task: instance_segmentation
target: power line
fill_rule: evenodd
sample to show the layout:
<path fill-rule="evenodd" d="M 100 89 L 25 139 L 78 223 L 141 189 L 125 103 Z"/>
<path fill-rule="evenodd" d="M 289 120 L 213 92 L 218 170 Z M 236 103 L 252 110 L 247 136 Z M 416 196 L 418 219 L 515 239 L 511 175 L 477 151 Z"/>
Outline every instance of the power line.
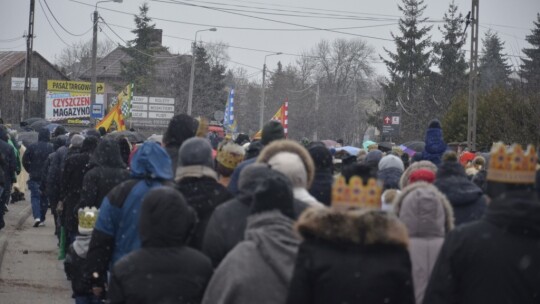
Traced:
<path fill-rule="evenodd" d="M 53 18 L 60 27 L 61 28 L 67 33 L 73 36 L 83 36 L 90 32 L 93 28 L 93 26 L 88 29 L 88 30 L 81 34 L 75 34 L 66 29 L 59 21 L 55 16 L 49 6 L 46 0 L 43 0 L 48 10 Z"/>
<path fill-rule="evenodd" d="M 278 51 L 274 50 L 267 50 L 252 48 L 237 46 L 227 44 L 227 47 L 235 49 L 239 49 L 270 54 L 279 52 Z M 280 52 L 283 55 L 288 55 L 290 56 L 301 57 L 319 59 L 323 59 L 324 57 L 309 55 L 284 52 Z M 162 36 L 166 37 L 193 42 L 194 40 L 192 39 L 181 37 L 170 35 L 164 35 Z M 133 28 L 116 24 L 108 23 L 109 26 L 113 26 L 129 30 L 133 30 Z M 217 43 L 207 42 L 201 42 L 204 44 L 214 45 Z M 373 60 L 369 62 L 376 63 L 381 63 L 381 61 Z"/>
<path fill-rule="evenodd" d="M 362 17 L 351 15 L 333 14 L 327 13 L 305 12 L 307 11 L 290 10 L 274 9 L 262 7 L 241 5 L 236 5 L 219 3 L 215 2 L 202 1 L 184 0 L 191 2 L 211 4 L 222 6 L 239 7 L 235 9 L 222 8 L 220 9 L 241 12 L 247 12 L 261 14 L 281 16 L 295 17 L 306 18 L 312 18 L 333 19 L 338 20 L 342 19 L 347 20 L 358 20 L 383 21 L 397 21 L 400 19 L 384 17 L 386 18 Z M 159 2 L 164 2 L 175 3 L 175 1 L 156 1 Z M 255 10 L 237 9 L 240 8 L 246 8 L 257 9 Z M 267 12 L 268 11 L 276 11 L 281 13 Z M 257 10 L 267 10 L 265 11 L 255 11 Z M 305 15 L 298 15 L 298 13 L 303 14 Z M 297 13 L 295 14 L 289 14 L 291 13 Z"/>
<path fill-rule="evenodd" d="M 42 10 L 44 15 L 45 15 L 47 21 L 53 31 L 60 41 L 66 45 L 66 46 L 70 47 L 70 45 L 66 42 L 63 39 L 58 33 L 54 27 L 49 19 L 49 18 L 41 2 L 41 0 L 39 0 L 39 4 Z"/>
<path fill-rule="evenodd" d="M 23 39 L 23 36 L 19 36 L 21 37 L 8 38 L 6 39 L 0 39 L 1 44 L 2 43 L 6 43 L 18 41 L 18 40 Z"/>
<path fill-rule="evenodd" d="M 259 2 L 255 1 L 235 0 L 231 0 L 235 2 L 248 3 L 262 4 L 264 5 L 278 7 L 284 7 L 302 9 L 306 9 L 316 11 L 332 12 L 345 13 L 349 13 L 363 15 L 383 16 L 390 17 L 400 17 L 402 16 L 395 15 L 381 14 L 373 13 L 357 12 L 351 11 L 333 10 L 317 8 L 308 7 L 283 5 L 271 3 Z"/>
<path fill-rule="evenodd" d="M 355 34 L 353 33 L 345 32 L 334 30 L 325 29 L 301 24 L 277 20 L 263 17 L 254 16 L 246 14 L 229 11 L 213 7 L 205 6 L 201 5 L 197 5 L 180 1 L 174 1 L 176 4 L 180 5 L 203 8 L 210 10 L 217 11 L 229 14 L 247 17 L 249 18 L 261 20 L 290 25 L 313 29 L 330 32 L 348 35 L 365 38 L 367 38 L 385 41 L 395 41 L 392 39 L 384 38 L 366 35 Z M 153 0 L 157 2 L 171 3 L 160 0 Z"/>
<path fill-rule="evenodd" d="M 213 27 L 225 29 L 239 30 L 262 31 L 289 31 L 293 32 L 300 31 L 319 31 L 319 29 L 303 28 L 265 28 L 245 27 L 241 27 L 221 25 L 198 23 L 190 22 L 168 19 L 156 17 L 148 16 L 150 18 L 154 20 L 173 23 L 209 27 Z M 396 23 L 383 23 L 385 24 L 380 24 L 361 26 L 344 27 L 328 28 L 320 29 L 323 30 L 346 30 L 366 28 L 381 27 L 393 25 L 396 25 Z M 133 13 L 107 8 L 100 8 L 100 9 L 108 11 L 131 16 L 136 15 Z M 91 7 L 95 6 L 86 3 L 75 0 L 71 0 L 72 2 Z"/>
<path fill-rule="evenodd" d="M 26 45 L 26 43 L 24 43 L 13 47 L 1 48 L 0 49 L 5 50 L 10 50 L 14 49 L 19 48 Z"/>

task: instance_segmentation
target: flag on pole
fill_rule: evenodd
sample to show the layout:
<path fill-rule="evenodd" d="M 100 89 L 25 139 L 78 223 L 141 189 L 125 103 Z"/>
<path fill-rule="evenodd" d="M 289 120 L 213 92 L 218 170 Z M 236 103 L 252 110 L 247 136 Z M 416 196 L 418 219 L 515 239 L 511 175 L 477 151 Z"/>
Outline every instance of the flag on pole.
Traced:
<path fill-rule="evenodd" d="M 278 121 L 283 125 L 285 137 L 286 139 L 288 135 L 288 99 L 287 97 L 282 105 L 274 115 L 271 119 L 271 120 Z M 252 137 L 255 139 L 260 139 L 262 136 L 262 130 L 260 130 Z"/>
<path fill-rule="evenodd" d="M 118 97 L 118 103 L 121 103 L 122 107 L 121 105 L 122 115 L 125 117 L 123 118 L 127 118 L 131 117 L 131 103 L 133 95 L 133 83 L 131 83 L 122 90 Z"/>
<path fill-rule="evenodd" d="M 118 131 L 122 131 L 126 130 L 124 119 L 124 112 L 131 116 L 131 105 L 132 91 L 133 85 L 129 84 L 121 91 L 117 97 L 117 101 L 115 105 L 111 109 L 107 115 L 97 124 L 95 128 L 98 129 L 103 126 L 107 130 L 109 130 L 114 121 L 116 125 Z"/>
<path fill-rule="evenodd" d="M 230 92 L 229 96 L 225 109 L 225 113 L 223 122 L 223 126 L 226 134 L 232 134 L 237 132 L 237 128 L 236 120 L 234 114 L 234 89 L 231 89 Z"/>

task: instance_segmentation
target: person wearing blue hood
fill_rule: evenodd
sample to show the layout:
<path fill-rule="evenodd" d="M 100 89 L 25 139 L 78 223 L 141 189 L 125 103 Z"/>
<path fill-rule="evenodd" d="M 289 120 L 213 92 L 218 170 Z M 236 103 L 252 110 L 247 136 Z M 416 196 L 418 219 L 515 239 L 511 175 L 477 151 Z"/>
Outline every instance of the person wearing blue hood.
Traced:
<path fill-rule="evenodd" d="M 54 152 L 53 146 L 50 142 L 50 131 L 46 128 L 41 128 L 38 133 L 38 142 L 29 145 L 23 157 L 23 167 L 29 174 L 28 187 L 31 193 L 31 198 L 32 212 L 34 219 L 34 227 L 40 225 L 45 221 L 45 217 L 48 207 L 48 203 L 47 196 L 40 191 L 42 172 L 45 164 L 49 155 Z"/>
<path fill-rule="evenodd" d="M 166 186 L 174 187 L 171 165 L 171 159 L 165 150 L 156 142 L 145 142 L 135 153 L 131 162 L 131 175 L 130 179 L 114 187 L 103 200 L 95 227 L 93 231 L 88 253 L 88 268 L 85 272 L 94 287 L 98 290 L 105 284 L 107 270 L 125 255 L 141 247 L 141 240 L 139 234 L 139 215 L 143 198 L 150 190 L 157 187 Z"/>
<path fill-rule="evenodd" d="M 2 157 L 2 161 L 0 165 L 0 168 L 4 176 L 4 187 L 0 193 L 0 229 L 2 229 L 5 225 L 3 218 L 4 212 L 4 207 L 9 200 L 10 196 L 11 184 L 15 181 L 16 163 L 16 156 L 12 147 L 7 142 L 9 137 L 7 129 L 3 124 L 0 128 L 0 157 Z"/>
<path fill-rule="evenodd" d="M 433 119 L 429 124 L 428 128 L 426 132 L 425 141 L 425 146 L 424 150 L 421 155 L 422 159 L 433 162 L 437 166 L 441 164 L 442 156 L 447 149 L 446 143 L 444 142 L 442 130 L 440 121 L 437 119 Z"/>

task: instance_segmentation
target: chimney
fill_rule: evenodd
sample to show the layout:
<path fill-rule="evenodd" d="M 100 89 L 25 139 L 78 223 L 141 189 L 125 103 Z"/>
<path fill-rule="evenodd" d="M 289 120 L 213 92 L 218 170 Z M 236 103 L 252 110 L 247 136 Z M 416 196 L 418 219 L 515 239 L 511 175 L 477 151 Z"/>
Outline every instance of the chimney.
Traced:
<path fill-rule="evenodd" d="M 162 34 L 163 30 L 161 29 L 153 29 L 153 30 L 150 34 L 150 39 L 151 43 L 149 43 L 153 46 L 162 46 Z"/>

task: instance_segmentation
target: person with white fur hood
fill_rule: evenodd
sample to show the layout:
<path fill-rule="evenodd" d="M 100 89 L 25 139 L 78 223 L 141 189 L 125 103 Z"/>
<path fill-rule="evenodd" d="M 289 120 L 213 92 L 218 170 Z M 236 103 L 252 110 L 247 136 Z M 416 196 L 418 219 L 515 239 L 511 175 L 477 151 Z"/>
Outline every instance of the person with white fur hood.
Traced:
<path fill-rule="evenodd" d="M 453 211 L 450 203 L 444 194 L 439 191 L 435 186 L 424 182 L 417 182 L 404 188 L 401 194 L 395 199 L 394 210 L 399 219 L 406 225 L 409 235 L 409 248 L 412 264 L 412 271 L 416 302 L 417 304 L 422 303 L 427 285 L 437 257 L 444 241 L 445 235 L 453 229 L 454 225 Z"/>
<path fill-rule="evenodd" d="M 308 151 L 302 146 L 296 142 L 291 140 L 278 140 L 273 142 L 262 150 L 257 160 L 258 163 L 265 163 L 269 165 L 274 169 L 286 175 L 291 181 L 293 185 L 293 193 L 295 199 L 305 203 L 311 207 L 324 207 L 324 205 L 311 195 L 307 190 L 313 181 L 315 173 L 315 167 L 312 159 Z"/>

